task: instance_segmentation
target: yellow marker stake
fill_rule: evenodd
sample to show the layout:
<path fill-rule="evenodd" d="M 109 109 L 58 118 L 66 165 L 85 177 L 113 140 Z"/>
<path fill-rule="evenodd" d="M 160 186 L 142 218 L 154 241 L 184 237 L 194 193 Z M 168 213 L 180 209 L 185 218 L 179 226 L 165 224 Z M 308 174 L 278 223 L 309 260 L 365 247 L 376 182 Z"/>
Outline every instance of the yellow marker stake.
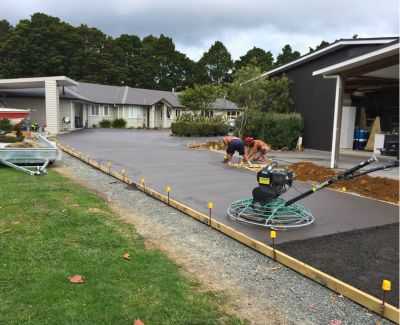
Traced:
<path fill-rule="evenodd" d="M 346 187 L 342 187 L 342 192 L 346 192 L 347 191 Z"/>
<path fill-rule="evenodd" d="M 108 173 L 110 173 L 110 171 L 112 164 L 111 162 L 108 162 Z"/>
<path fill-rule="evenodd" d="M 212 215 L 213 203 L 211 202 L 208 203 L 209 213 L 209 226 L 211 226 Z"/>
<path fill-rule="evenodd" d="M 167 186 L 167 190 L 166 188 L 167 194 L 168 204 L 169 206 L 170 200 L 170 193 L 171 189 L 170 186 Z"/>
<path fill-rule="evenodd" d="M 316 187 L 314 185 L 312 188 L 313 193 L 314 192 L 316 192 Z"/>
<path fill-rule="evenodd" d="M 383 296 L 382 304 L 381 309 L 381 316 L 383 316 L 385 307 L 386 296 L 387 292 L 391 290 L 391 282 L 388 280 L 383 280 L 382 284 Z"/>
<path fill-rule="evenodd" d="M 91 156 L 87 155 L 87 160 L 89 164 L 90 158 L 90 157 Z"/>
<path fill-rule="evenodd" d="M 141 183 L 143 187 L 144 192 L 146 192 L 145 181 L 145 180 L 143 177 L 141 180 Z"/>
<path fill-rule="evenodd" d="M 270 238 L 272 239 L 273 255 L 274 260 L 276 260 L 275 245 L 274 241 L 276 237 L 276 235 L 277 235 L 275 230 L 271 230 L 270 233 Z"/>
<path fill-rule="evenodd" d="M 388 280 L 383 280 L 382 285 L 382 289 L 385 291 L 390 291 L 391 289 L 391 282 Z"/>
<path fill-rule="evenodd" d="M 125 182 L 125 170 L 123 169 L 122 168 L 121 173 L 123 177 L 123 181 Z"/>

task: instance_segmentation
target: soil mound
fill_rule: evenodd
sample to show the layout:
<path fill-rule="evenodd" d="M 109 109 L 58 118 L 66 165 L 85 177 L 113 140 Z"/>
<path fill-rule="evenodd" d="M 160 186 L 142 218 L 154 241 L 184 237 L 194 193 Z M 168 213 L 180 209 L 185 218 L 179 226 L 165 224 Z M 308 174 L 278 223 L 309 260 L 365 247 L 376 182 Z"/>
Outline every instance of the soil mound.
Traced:
<path fill-rule="evenodd" d="M 342 189 L 344 186 L 347 192 L 352 192 L 360 195 L 385 201 L 397 204 L 399 204 L 399 180 L 396 180 L 383 177 L 373 177 L 366 175 L 362 175 L 351 180 L 341 181 L 331 185 L 330 188 Z M 327 168 L 308 162 L 299 162 L 290 166 L 289 169 L 294 171 L 296 180 L 301 181 L 317 183 L 322 183 L 337 174 L 337 173 Z"/>

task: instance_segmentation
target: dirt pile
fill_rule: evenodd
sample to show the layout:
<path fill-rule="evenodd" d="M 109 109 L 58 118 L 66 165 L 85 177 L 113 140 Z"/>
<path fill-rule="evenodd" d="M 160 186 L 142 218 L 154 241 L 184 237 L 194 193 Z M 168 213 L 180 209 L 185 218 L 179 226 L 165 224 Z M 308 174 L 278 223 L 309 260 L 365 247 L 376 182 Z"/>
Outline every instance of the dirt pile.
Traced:
<path fill-rule="evenodd" d="M 219 141 L 208 141 L 204 143 L 196 143 L 196 141 L 190 142 L 188 145 L 188 147 L 192 149 L 205 150 L 226 150 L 226 146 L 222 140 L 217 140 Z"/>
<path fill-rule="evenodd" d="M 36 139 L 32 138 L 25 138 L 22 142 L 18 142 L 12 143 L 6 146 L 6 147 L 11 148 L 36 148 L 40 147 Z"/>
<path fill-rule="evenodd" d="M 366 175 L 364 175 L 353 179 L 345 181 L 339 181 L 336 183 L 331 185 L 330 188 L 341 189 L 345 187 L 347 192 L 352 192 L 360 195 L 385 201 L 397 204 L 399 204 L 399 181 L 397 180 L 381 177 L 373 177 Z M 289 167 L 289 169 L 294 171 L 296 180 L 300 181 L 318 183 L 322 183 L 337 174 L 333 171 L 324 167 L 308 162 L 299 162 Z"/>

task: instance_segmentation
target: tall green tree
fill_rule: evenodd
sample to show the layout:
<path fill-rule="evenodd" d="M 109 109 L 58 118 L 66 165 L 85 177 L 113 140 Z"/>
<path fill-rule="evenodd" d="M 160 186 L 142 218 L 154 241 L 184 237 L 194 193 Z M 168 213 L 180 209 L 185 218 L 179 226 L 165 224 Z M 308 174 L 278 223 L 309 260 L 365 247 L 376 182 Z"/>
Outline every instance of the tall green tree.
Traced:
<path fill-rule="evenodd" d="M 183 91 L 178 95 L 180 103 L 185 107 L 191 110 L 195 115 L 199 115 L 202 111 L 209 111 L 216 99 L 224 95 L 224 91 L 221 87 L 211 84 L 207 85 L 199 85 L 192 88 L 188 88 Z"/>
<path fill-rule="evenodd" d="M 290 79 L 284 75 L 285 76 L 279 77 L 275 77 L 268 79 L 267 85 L 265 89 L 266 90 L 261 109 L 264 112 L 289 113 L 293 111 L 293 101 L 290 92 L 290 88 L 292 83 Z"/>
<path fill-rule="evenodd" d="M 282 48 L 282 53 L 279 54 L 276 59 L 275 66 L 279 66 L 294 60 L 300 57 L 300 52 L 296 51 L 293 51 L 291 46 L 288 44 Z"/>
<path fill-rule="evenodd" d="M 0 43 L 1 43 L 7 40 L 7 39 L 10 35 L 13 29 L 12 25 L 6 20 L 4 19 L 2 20 L 0 20 Z"/>
<path fill-rule="evenodd" d="M 231 56 L 229 52 L 222 42 L 216 41 L 210 48 L 207 52 L 205 52 L 201 58 L 198 63 L 198 74 L 199 72 L 198 81 L 200 83 L 212 83 L 221 86 L 225 82 L 230 81 L 230 75 L 232 71 L 233 67 L 233 62 Z"/>
<path fill-rule="evenodd" d="M 240 57 L 240 59 L 235 61 L 234 66 L 236 71 L 240 69 L 245 66 L 252 65 L 257 67 L 263 72 L 270 71 L 273 67 L 273 63 L 274 59 L 272 54 L 270 51 L 266 51 L 260 48 L 254 47 L 249 50 L 246 54 Z"/>
<path fill-rule="evenodd" d="M 176 50 L 172 39 L 161 34 L 159 38 L 151 35 L 146 37 L 142 40 L 142 49 L 139 55 L 139 59 L 135 70 L 137 74 L 137 85 L 140 87 L 163 90 L 170 90 L 173 88 L 179 90 L 185 87 L 192 85 L 193 79 L 194 63 L 183 54 Z"/>

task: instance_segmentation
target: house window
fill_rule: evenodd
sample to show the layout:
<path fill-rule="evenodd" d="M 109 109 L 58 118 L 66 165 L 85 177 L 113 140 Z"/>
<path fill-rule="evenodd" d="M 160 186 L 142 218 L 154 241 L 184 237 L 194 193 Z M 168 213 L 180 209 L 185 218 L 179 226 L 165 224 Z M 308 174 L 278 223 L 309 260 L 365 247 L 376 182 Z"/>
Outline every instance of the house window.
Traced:
<path fill-rule="evenodd" d="M 167 107 L 166 112 L 167 119 L 171 119 L 171 110 L 172 109 L 168 108 Z"/>
<path fill-rule="evenodd" d="M 214 116 L 214 112 L 212 111 L 206 110 L 208 111 L 203 111 L 202 114 L 204 117 L 212 117 Z"/>
<path fill-rule="evenodd" d="M 176 117 L 179 117 L 180 115 L 180 110 L 178 109 L 177 108 L 175 112 L 176 114 L 175 113 Z"/>
<path fill-rule="evenodd" d="M 100 107 L 101 106 L 92 104 L 91 107 L 91 116 L 99 116 L 100 114 Z"/>
<path fill-rule="evenodd" d="M 109 116 L 109 106 L 108 105 L 104 105 L 103 108 L 103 115 L 105 116 Z"/>
<path fill-rule="evenodd" d="M 227 111 L 227 117 L 231 119 L 235 119 L 238 115 L 238 111 Z"/>
<path fill-rule="evenodd" d="M 160 115 L 160 119 L 164 118 L 163 117 L 163 109 L 161 108 L 159 109 Z"/>
<path fill-rule="evenodd" d="M 142 109 L 141 107 L 137 107 L 131 106 L 128 110 L 128 118 L 141 118 L 142 116 Z"/>

